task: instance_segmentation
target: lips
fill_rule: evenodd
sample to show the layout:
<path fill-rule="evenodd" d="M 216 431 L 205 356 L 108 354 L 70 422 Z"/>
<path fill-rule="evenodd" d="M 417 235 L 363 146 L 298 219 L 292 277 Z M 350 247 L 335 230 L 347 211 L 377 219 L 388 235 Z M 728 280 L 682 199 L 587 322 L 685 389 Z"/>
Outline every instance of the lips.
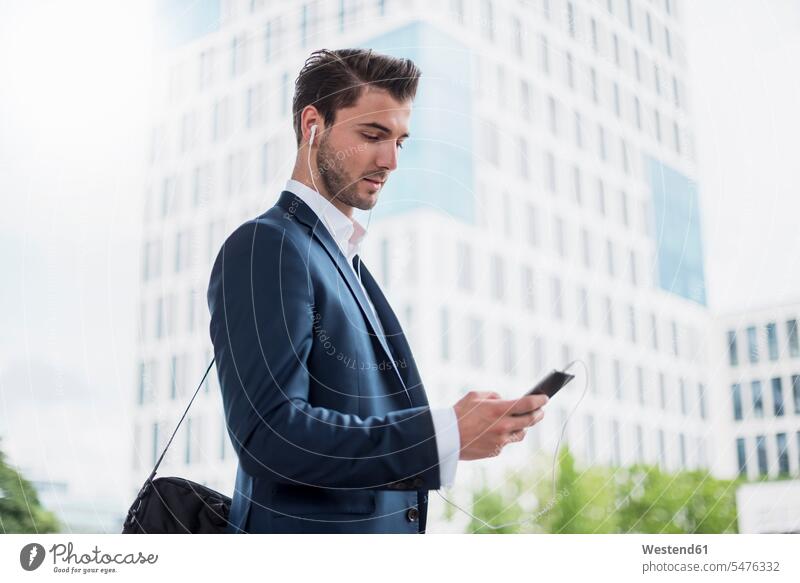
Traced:
<path fill-rule="evenodd" d="M 385 182 L 381 180 L 377 180 L 369 178 L 362 179 L 373 185 L 377 187 L 379 187 Z"/>

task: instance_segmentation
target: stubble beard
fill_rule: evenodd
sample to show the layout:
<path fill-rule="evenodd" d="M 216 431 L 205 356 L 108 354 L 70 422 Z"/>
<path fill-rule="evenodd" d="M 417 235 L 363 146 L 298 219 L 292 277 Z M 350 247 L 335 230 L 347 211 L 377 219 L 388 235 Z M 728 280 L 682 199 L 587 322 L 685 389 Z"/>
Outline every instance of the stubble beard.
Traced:
<path fill-rule="evenodd" d="M 331 199 L 361 210 L 370 210 L 375 204 L 369 199 L 362 200 L 358 194 L 359 179 L 354 180 L 343 167 L 342 161 L 337 159 L 336 154 L 330 146 L 327 135 L 320 142 L 316 158 L 317 167 L 321 178 L 327 192 Z"/>

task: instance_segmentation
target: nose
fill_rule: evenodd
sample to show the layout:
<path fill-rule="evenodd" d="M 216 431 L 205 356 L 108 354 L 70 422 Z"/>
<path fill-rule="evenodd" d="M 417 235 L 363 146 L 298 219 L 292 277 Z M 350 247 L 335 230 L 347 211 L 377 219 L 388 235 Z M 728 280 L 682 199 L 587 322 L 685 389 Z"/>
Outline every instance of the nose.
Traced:
<path fill-rule="evenodd" d="M 378 155 L 376 163 L 379 167 L 390 172 L 396 169 L 398 164 L 397 146 L 394 140 L 385 140 L 380 146 L 378 150 Z"/>

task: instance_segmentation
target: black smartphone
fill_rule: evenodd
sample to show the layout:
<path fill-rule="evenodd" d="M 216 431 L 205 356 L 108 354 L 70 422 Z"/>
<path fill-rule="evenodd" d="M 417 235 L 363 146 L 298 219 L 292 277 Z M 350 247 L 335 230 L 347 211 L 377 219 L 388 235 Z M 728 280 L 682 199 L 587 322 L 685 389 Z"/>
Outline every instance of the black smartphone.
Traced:
<path fill-rule="evenodd" d="M 574 375 L 559 371 L 553 370 L 541 380 L 531 389 L 525 395 L 544 394 L 551 398 L 564 386 L 574 378 Z M 511 416 L 521 416 L 526 413 L 518 413 Z"/>

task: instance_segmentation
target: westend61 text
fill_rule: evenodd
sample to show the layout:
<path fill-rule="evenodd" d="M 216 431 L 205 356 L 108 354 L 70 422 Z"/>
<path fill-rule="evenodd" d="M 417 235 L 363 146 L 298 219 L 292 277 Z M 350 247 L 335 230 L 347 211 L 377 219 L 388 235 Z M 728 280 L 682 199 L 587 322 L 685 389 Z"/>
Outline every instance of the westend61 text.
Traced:
<path fill-rule="evenodd" d="M 707 545 L 703 545 L 695 544 L 697 545 L 677 546 L 668 545 L 666 546 L 642 545 L 643 554 L 708 554 Z"/>

